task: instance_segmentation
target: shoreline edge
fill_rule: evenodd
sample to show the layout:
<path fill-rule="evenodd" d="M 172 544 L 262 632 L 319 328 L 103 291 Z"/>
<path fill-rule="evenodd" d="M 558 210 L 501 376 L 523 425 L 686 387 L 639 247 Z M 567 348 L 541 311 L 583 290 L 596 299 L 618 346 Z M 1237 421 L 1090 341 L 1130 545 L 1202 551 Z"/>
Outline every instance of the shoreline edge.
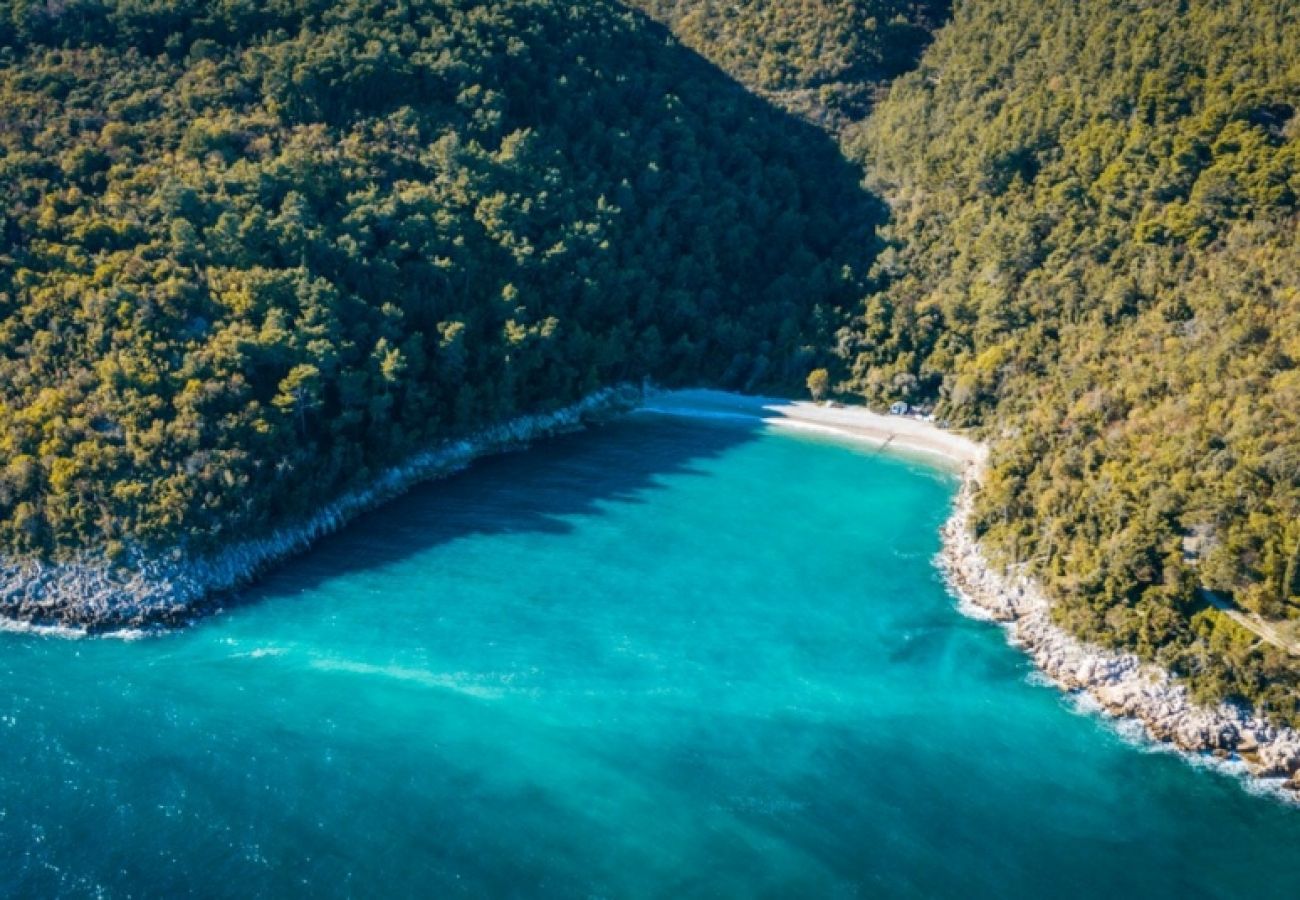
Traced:
<path fill-rule="evenodd" d="M 380 472 L 368 483 L 344 492 L 307 518 L 278 527 L 263 536 L 237 541 L 210 553 L 191 553 L 181 548 L 136 565 L 121 567 L 90 554 L 67 562 L 0 561 L 0 620 L 5 630 L 21 630 L 70 636 L 128 632 L 187 624 L 199 616 L 220 609 L 222 599 L 248 585 L 272 565 L 309 549 L 315 542 L 416 485 L 455 474 L 480 457 L 520 449 L 539 439 L 580 431 L 590 423 L 631 411 L 645 401 L 645 388 L 626 384 L 599 390 L 570 405 L 550 412 L 521 416 L 461 438 L 444 441 Z"/>
<path fill-rule="evenodd" d="M 1087 697 L 1094 708 L 1111 720 L 1136 723 L 1152 744 L 1173 749 L 1188 760 L 1209 760 L 1228 773 L 1246 778 L 1254 786 L 1289 802 L 1300 802 L 1300 730 L 1272 725 L 1250 710 L 1227 702 L 1204 707 L 1193 703 L 1185 686 L 1168 672 L 1129 653 L 1111 651 L 1075 638 L 1051 620 L 1051 604 L 1036 582 L 1022 573 L 1000 570 L 987 559 L 971 527 L 974 494 L 987 457 L 987 445 L 912 417 L 880 415 L 859 407 L 826 406 L 808 402 L 742 399 L 761 408 L 763 419 L 771 426 L 835 434 L 857 441 L 871 442 L 882 452 L 909 451 L 939 459 L 960 474 L 961 484 L 950 515 L 941 529 L 941 549 L 935 561 L 962 615 L 1003 625 L 1009 643 L 1023 651 L 1046 678 L 1064 694 Z"/>
<path fill-rule="evenodd" d="M 959 472 L 962 483 L 941 533 L 941 549 L 935 561 L 961 614 L 1003 625 L 1009 643 L 1025 652 L 1052 684 L 1067 694 L 1086 695 L 1109 718 L 1137 723 L 1151 740 L 1191 758 L 1216 760 L 1287 801 L 1300 802 L 1300 730 L 1270 724 L 1247 709 L 1224 702 L 1208 708 L 1193 703 L 1185 687 L 1164 670 L 1129 653 L 1111 651 L 1076 639 L 1051 621 L 1050 603 L 1037 584 L 1022 573 L 1000 571 L 987 560 L 970 526 L 974 494 L 988 447 L 967 437 L 910 417 L 881 415 L 864 408 L 747 396 L 715 391 L 667 391 L 625 384 L 600 390 L 571 405 L 548 413 L 522 416 L 459 439 L 446 441 L 380 473 L 368 484 L 344 493 L 308 518 L 202 556 L 181 551 L 127 570 L 90 557 L 62 563 L 0 561 L 0 627 L 66 635 L 139 633 L 143 629 L 180 625 L 220 608 L 222 598 L 251 583 L 270 566 L 308 549 L 316 541 L 418 484 L 455 474 L 480 457 L 522 448 L 539 439 L 579 431 L 592 422 L 637 410 L 698 415 L 697 400 L 723 404 L 731 415 L 760 419 L 770 427 L 824 433 L 873 444 L 878 452 L 921 454 Z"/>

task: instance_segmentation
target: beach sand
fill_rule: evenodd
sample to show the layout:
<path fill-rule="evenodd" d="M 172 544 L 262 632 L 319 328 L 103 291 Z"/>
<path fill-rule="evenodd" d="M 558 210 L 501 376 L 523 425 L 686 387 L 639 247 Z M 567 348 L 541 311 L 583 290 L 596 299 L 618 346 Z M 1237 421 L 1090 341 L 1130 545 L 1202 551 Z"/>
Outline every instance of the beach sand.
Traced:
<path fill-rule="evenodd" d="M 939 428 L 936 424 L 912 416 L 879 414 L 862 407 L 748 396 L 710 390 L 686 390 L 660 393 L 647 398 L 644 409 L 689 415 L 725 418 L 756 418 L 771 426 L 838 435 L 867 443 L 875 448 L 915 452 L 938 458 L 959 469 L 983 464 L 986 453 L 984 445 L 960 433 Z"/>
<path fill-rule="evenodd" d="M 959 466 L 980 465 L 985 457 L 985 446 L 959 433 L 943 429 L 934 424 L 912 416 L 879 414 L 862 407 L 830 406 L 803 401 L 771 401 L 764 406 L 765 421 L 778 427 L 801 428 L 839 434 L 876 443 L 878 448 L 901 449 L 939 456 Z"/>

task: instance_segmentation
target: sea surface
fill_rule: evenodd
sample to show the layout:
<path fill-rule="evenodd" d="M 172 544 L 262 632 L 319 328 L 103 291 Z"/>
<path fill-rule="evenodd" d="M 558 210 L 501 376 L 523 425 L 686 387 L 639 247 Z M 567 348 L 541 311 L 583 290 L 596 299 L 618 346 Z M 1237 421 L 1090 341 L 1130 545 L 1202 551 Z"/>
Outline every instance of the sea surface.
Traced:
<path fill-rule="evenodd" d="M 387 505 L 278 571 L 224 612 L 179 632 L 129 641 L 0 633 L 0 897 L 784 897 L 1095 898 L 1300 897 L 1300 810 L 1247 791 L 1237 779 L 1147 747 L 1040 683 L 997 626 L 962 618 L 931 563 L 957 480 L 942 470 L 827 437 L 777 431 L 705 397 L 679 414 L 651 412 L 490 461 Z"/>

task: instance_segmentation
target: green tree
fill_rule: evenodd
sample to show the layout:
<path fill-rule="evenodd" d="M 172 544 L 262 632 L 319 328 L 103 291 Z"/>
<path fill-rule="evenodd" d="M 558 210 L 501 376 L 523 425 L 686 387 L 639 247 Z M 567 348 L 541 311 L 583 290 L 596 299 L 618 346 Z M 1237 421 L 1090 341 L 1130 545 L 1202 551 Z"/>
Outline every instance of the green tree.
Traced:
<path fill-rule="evenodd" d="M 826 368 L 818 368 L 809 373 L 806 380 L 806 387 L 814 400 L 819 401 L 825 398 L 829 390 L 830 384 L 830 374 Z"/>

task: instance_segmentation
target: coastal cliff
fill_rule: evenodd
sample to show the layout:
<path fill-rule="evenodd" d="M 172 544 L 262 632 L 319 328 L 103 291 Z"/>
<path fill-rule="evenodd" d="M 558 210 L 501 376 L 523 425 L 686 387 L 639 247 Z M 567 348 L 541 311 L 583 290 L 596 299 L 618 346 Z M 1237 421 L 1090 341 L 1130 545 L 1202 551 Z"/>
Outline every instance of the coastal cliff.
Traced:
<path fill-rule="evenodd" d="M 35 559 L 0 562 L 0 617 L 40 626 L 69 626 L 89 632 L 181 624 L 216 606 L 221 596 L 248 584 L 270 565 L 308 549 L 318 539 L 337 530 L 356 517 L 421 482 L 452 475 L 480 457 L 523 447 L 536 440 L 579 430 L 591 422 L 629 410 L 643 401 L 642 389 L 623 385 L 595 392 L 579 402 L 548 413 L 519 417 L 457 440 L 445 442 L 388 469 L 366 485 L 335 499 L 309 518 L 282 526 L 266 535 L 234 543 L 214 553 L 192 553 L 181 548 L 128 565 L 114 565 L 100 556 L 90 555 L 68 562 L 51 562 Z"/>
<path fill-rule="evenodd" d="M 942 529 L 943 545 L 937 561 L 964 614 L 1005 624 L 1010 641 L 1027 652 L 1041 671 L 1062 690 L 1088 695 L 1106 714 L 1139 723 L 1150 738 L 1187 754 L 1210 755 L 1223 761 L 1239 761 L 1252 778 L 1279 790 L 1290 799 L 1300 801 L 1300 731 L 1272 725 L 1248 709 L 1224 702 L 1208 708 L 1194 703 L 1185 688 L 1167 672 L 1130 654 L 1111 651 L 1079 641 L 1051 621 L 1050 603 L 1032 579 L 1014 572 L 1000 571 L 987 560 L 970 526 L 972 495 L 975 488 L 976 468 L 967 470 L 952 513 Z"/>

